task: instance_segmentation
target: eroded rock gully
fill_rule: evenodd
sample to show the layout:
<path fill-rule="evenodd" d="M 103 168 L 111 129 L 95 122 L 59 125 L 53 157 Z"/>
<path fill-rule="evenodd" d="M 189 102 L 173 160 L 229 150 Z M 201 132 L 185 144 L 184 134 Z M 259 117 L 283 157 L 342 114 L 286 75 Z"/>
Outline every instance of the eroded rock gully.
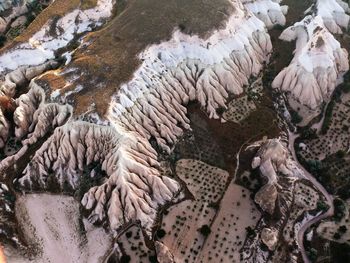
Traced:
<path fill-rule="evenodd" d="M 90 222 L 103 224 L 117 240 L 133 224 L 142 229 L 150 249 L 156 252 L 159 262 L 210 262 L 214 259 L 209 250 L 221 255 L 221 259 L 230 260 L 231 256 L 215 246 L 215 240 L 206 237 L 213 234 L 205 226 L 218 226 L 226 215 L 220 212 L 220 206 L 228 205 L 232 189 L 246 191 L 232 181 L 234 168 L 241 169 L 232 165 L 227 171 L 221 171 L 223 188 L 213 198 L 208 192 L 208 199 L 191 201 L 184 195 L 186 184 L 191 185 L 193 179 L 200 187 L 203 182 L 191 173 L 189 177 L 166 170 L 164 166 L 185 133 L 192 132 L 188 105 L 194 102 L 211 119 L 224 122 L 222 115 L 235 99 L 246 96 L 246 101 L 253 101 L 252 113 L 241 117 L 241 123 L 232 124 L 232 131 L 237 132 L 246 120 L 259 121 L 259 110 L 265 107 L 261 99 L 266 93 L 251 88 L 253 79 L 259 79 L 264 68 L 270 61 L 273 49 L 268 30 L 277 25 L 285 26 L 288 8 L 276 0 L 226 0 L 228 8 L 219 26 L 207 31 L 205 35 L 189 34 L 181 24 L 171 29 L 172 34 L 148 44 L 130 60 L 138 60 L 130 76 L 115 89 L 112 96 L 104 99 L 108 102 L 104 116 L 99 115 L 91 100 L 99 100 L 111 83 L 119 81 L 112 74 L 92 88 L 83 79 L 95 73 L 90 67 L 91 51 L 98 50 L 94 43 L 94 37 L 119 24 L 135 6 L 132 0 L 118 15 L 119 1 L 101 0 L 88 4 L 77 1 L 65 6 L 63 0 L 56 0 L 54 4 L 66 10 L 55 19 L 44 19 L 53 10 L 49 7 L 38 18 L 46 21 L 36 30 L 31 26 L 23 36 L 0 51 L 1 96 L 14 104 L 13 119 L 6 118 L 4 106 L 0 112 L 0 148 L 8 148 L 11 138 L 20 142 L 18 147 L 0 162 L 2 180 L 14 179 L 19 190 L 30 193 L 34 191 L 50 191 L 74 194 L 82 190 L 83 182 L 93 180 L 79 200 Z M 300 257 L 299 248 L 304 249 L 296 235 L 298 228 L 316 208 L 317 200 L 324 200 L 322 194 L 310 182 L 288 148 L 287 140 L 279 138 L 259 139 L 263 136 L 276 136 L 275 120 L 271 118 L 271 133 L 264 129 L 252 131 L 252 135 L 237 143 L 237 151 L 224 151 L 225 161 L 238 159 L 243 146 L 259 141 L 252 146 L 256 151 L 256 155 L 246 173 L 257 172 L 266 183 L 255 195 L 255 202 L 259 207 L 262 216 L 255 224 L 254 233 L 235 243 L 232 256 L 245 262 L 281 262 L 287 258 L 297 262 Z M 296 48 L 292 62 L 279 73 L 272 83 L 272 87 L 285 94 L 290 107 L 307 117 L 310 112 L 318 112 L 322 104 L 328 101 L 340 78 L 348 69 L 347 53 L 333 35 L 347 27 L 349 7 L 341 1 L 319 0 L 308 10 L 309 16 L 282 31 L 281 40 L 296 40 Z M 202 214 L 204 225 L 198 225 L 198 243 L 203 245 L 202 249 L 186 247 L 184 252 L 170 250 L 155 231 L 164 207 L 171 208 L 185 203 L 195 212 L 198 204 L 208 208 L 208 218 Z M 83 114 L 76 110 L 78 99 L 82 104 L 84 94 L 91 94 Z M 192 164 L 198 160 L 186 159 L 180 154 L 176 164 Z M 30 158 L 24 169 L 16 170 L 16 162 Z M 113 253 L 125 258 L 125 250 L 115 245 Z M 298 196 L 307 191 L 314 199 L 306 201 Z M 203 174 L 219 168 L 204 164 L 199 165 L 206 169 Z M 237 236 L 244 236 L 244 231 L 233 228 L 234 218 L 228 229 L 235 229 Z M 206 14 L 196 9 L 196 16 L 205 21 Z M 10 170 L 17 174 L 9 176 L 5 171 Z M 223 150 L 223 136 L 218 141 Z M 64 65 L 58 62 L 63 56 L 65 60 Z M 115 60 L 119 68 L 123 60 Z M 122 38 L 116 37 L 116 42 L 123 42 Z M 153 147 L 150 141 L 155 141 L 157 147 Z M 245 204 L 253 205 L 252 199 Z M 107 65 L 111 58 L 105 57 Z M 267 107 L 273 108 L 271 100 Z M 174 240 L 182 241 L 175 235 Z M 280 138 L 286 133 L 280 132 Z M 96 58 L 101 59 L 99 52 Z"/>

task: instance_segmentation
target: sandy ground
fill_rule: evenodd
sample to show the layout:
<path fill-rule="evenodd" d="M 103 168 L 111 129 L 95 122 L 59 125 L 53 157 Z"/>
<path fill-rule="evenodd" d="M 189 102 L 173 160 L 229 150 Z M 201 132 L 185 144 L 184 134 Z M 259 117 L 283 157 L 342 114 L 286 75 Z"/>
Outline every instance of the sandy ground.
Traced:
<path fill-rule="evenodd" d="M 247 234 L 246 229 L 248 226 L 254 229 L 261 216 L 254 203 L 250 198 L 250 192 L 246 189 L 236 184 L 231 183 L 226 192 L 221 202 L 220 209 L 211 227 L 212 231 L 205 243 L 201 254 L 198 258 L 197 262 L 228 262 L 226 263 L 240 262 L 240 255 L 239 251 L 242 247 Z"/>
<path fill-rule="evenodd" d="M 205 238 L 198 230 L 202 225 L 211 225 L 216 213 L 215 209 L 209 206 L 212 203 L 218 202 L 224 193 L 226 181 L 229 174 L 225 171 L 197 160 L 183 159 L 177 162 L 176 169 L 177 174 L 186 184 L 189 190 L 194 195 L 194 200 L 187 200 L 171 207 L 168 214 L 164 218 L 162 227 L 167 234 L 162 240 L 163 244 L 168 247 L 175 257 L 176 262 L 197 262 L 198 254 L 202 249 Z"/>
<path fill-rule="evenodd" d="M 33 246 L 36 255 L 34 259 L 23 258 L 17 255 L 11 255 L 9 250 L 5 249 L 8 263 L 19 263 L 23 262 L 48 263 L 70 263 L 83 262 L 90 263 L 101 262 L 110 249 L 112 244 L 109 237 L 102 228 L 96 228 L 85 220 L 79 222 L 80 215 L 79 210 L 79 203 L 71 197 L 59 195 L 39 194 L 29 194 L 19 198 L 16 202 L 16 215 L 18 219 L 20 227 L 23 229 L 26 240 Z"/>

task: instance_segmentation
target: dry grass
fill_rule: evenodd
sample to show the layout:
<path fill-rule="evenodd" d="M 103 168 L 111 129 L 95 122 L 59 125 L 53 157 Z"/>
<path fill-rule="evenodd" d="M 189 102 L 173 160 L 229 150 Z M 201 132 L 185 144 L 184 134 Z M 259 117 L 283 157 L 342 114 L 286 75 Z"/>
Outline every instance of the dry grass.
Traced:
<path fill-rule="evenodd" d="M 82 73 L 80 78 L 74 82 L 70 88 L 74 89 L 76 85 L 81 85 L 85 88 L 75 95 L 76 107 L 75 113 L 79 114 L 85 111 L 91 103 L 95 103 L 99 113 L 103 115 L 106 110 L 112 94 L 116 92 L 121 84 L 130 80 L 134 71 L 140 64 L 137 55 L 148 46 L 170 39 L 175 28 L 181 28 L 186 33 L 199 35 L 205 39 L 214 29 L 224 27 L 227 20 L 234 9 L 229 0 L 218 0 L 214 1 L 204 0 L 132 0 L 128 1 L 118 0 L 116 6 L 115 18 L 110 21 L 104 28 L 87 36 L 85 40 L 91 43 L 88 47 L 80 48 L 75 54 L 72 63 L 67 67 L 80 69 Z M 90 8 L 97 4 L 97 0 L 57 0 L 42 12 L 20 37 L 16 38 L 13 44 L 26 41 L 46 23 L 50 18 L 64 15 L 76 8 Z M 52 77 L 44 76 L 44 80 L 53 85 L 54 89 L 62 88 L 65 84 L 61 78 L 58 82 L 56 75 Z"/>
<path fill-rule="evenodd" d="M 234 9 L 228 0 L 207 1 L 209 0 L 170 0 L 166 1 L 156 0 L 133 0 L 128 2 L 120 1 L 117 4 L 117 16 L 101 30 L 91 34 L 85 39 L 92 43 L 87 48 L 83 48 L 77 51 L 70 67 L 79 68 L 85 72 L 87 77 L 82 77 L 75 83 L 84 85 L 85 89 L 76 95 L 76 114 L 83 113 L 92 102 L 96 103 L 97 109 L 100 114 L 104 113 L 108 105 L 111 95 L 117 90 L 121 83 L 128 81 L 132 76 L 132 74 L 141 62 L 137 59 L 137 55 L 149 45 L 159 43 L 162 41 L 170 39 L 175 28 L 181 26 L 186 33 L 199 35 L 204 38 L 214 29 L 224 26 L 226 20 Z M 97 84 L 103 83 L 103 87 L 97 88 Z M 124 8 L 118 10 L 119 6 Z"/>
<path fill-rule="evenodd" d="M 41 13 L 36 17 L 36 18 L 21 35 L 14 40 L 15 44 L 17 42 L 24 42 L 29 40 L 29 38 L 43 27 L 47 21 L 54 17 L 61 16 L 73 10 L 79 6 L 81 1 L 79 0 L 56 0 L 48 7 Z"/>
<path fill-rule="evenodd" d="M 98 1 L 99 0 L 82 0 L 81 2 L 81 6 L 80 6 L 83 10 L 92 8 L 96 6 Z"/>

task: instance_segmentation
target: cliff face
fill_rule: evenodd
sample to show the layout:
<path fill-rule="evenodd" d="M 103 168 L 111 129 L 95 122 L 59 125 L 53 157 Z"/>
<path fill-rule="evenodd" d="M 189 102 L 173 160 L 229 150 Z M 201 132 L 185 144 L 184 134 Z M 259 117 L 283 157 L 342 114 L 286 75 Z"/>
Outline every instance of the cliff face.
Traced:
<path fill-rule="evenodd" d="M 184 129 L 189 129 L 189 120 L 186 115 L 186 105 L 191 101 L 199 101 L 201 107 L 205 108 L 211 118 L 220 118 L 216 111 L 220 108 L 225 108 L 228 96 L 241 94 L 250 76 L 256 76 L 268 60 L 272 47 L 264 23 L 256 17 L 239 1 L 229 2 L 233 10 L 223 27 L 214 30 L 205 38 L 175 30 L 170 39 L 161 43 L 149 46 L 138 55 L 138 59 L 142 62 L 129 81 L 121 85 L 118 91 L 112 97 L 106 116 L 109 126 L 103 126 L 75 120 L 71 118 L 73 110 L 71 106 L 50 101 L 53 96 L 47 97 L 47 91 L 33 78 L 50 69 L 58 66 L 53 60 L 60 50 L 68 46 L 75 37 L 100 25 L 102 21 L 111 16 L 114 2 L 109 0 L 99 0 L 94 8 L 86 9 L 77 8 L 54 21 L 50 20 L 26 42 L 4 49 L 0 57 L 1 73 L 6 74 L 1 89 L 5 97 L 15 97 L 19 87 L 31 80 L 29 92 L 16 99 L 16 109 L 14 113 L 15 137 L 22 139 L 23 147 L 18 153 L 3 160 L 2 167 L 10 166 L 27 153 L 28 149 L 42 138 L 53 133 L 35 154 L 25 169 L 18 183 L 29 189 L 50 189 L 53 184 L 63 188 L 77 189 L 83 176 L 93 177 L 95 170 L 86 175 L 85 170 L 93 164 L 99 164 L 106 174 L 102 184 L 90 188 L 82 200 L 82 205 L 91 212 L 90 220 L 102 222 L 107 219 L 111 228 L 117 230 L 126 223 L 139 221 L 146 230 L 150 231 L 159 206 L 174 199 L 181 187 L 176 181 L 160 175 L 157 154 L 148 141 L 151 137 L 156 139 L 158 145 L 169 153 Z M 267 24 L 284 23 L 281 9 Z M 2 126 L 4 142 L 10 130 L 5 118 Z M 269 2 L 268 8 L 276 8 L 279 6 Z M 72 83 L 77 79 L 73 76 Z"/>
<path fill-rule="evenodd" d="M 345 12 L 349 9 L 348 5 L 340 1 L 329 1 L 319 0 L 308 11 L 312 14 L 305 17 L 302 21 L 298 22 L 284 30 L 280 36 L 281 40 L 290 41 L 296 40 L 296 44 L 295 55 L 289 66 L 283 69 L 277 76 L 272 84 L 273 88 L 277 88 L 286 93 L 292 107 L 296 112 L 301 106 L 305 106 L 312 112 L 319 111 L 324 102 L 328 102 L 335 88 L 339 83 L 344 73 L 348 71 L 349 67 L 348 58 L 348 53 L 340 44 L 331 33 L 342 33 L 341 28 L 347 28 L 349 21 L 349 17 Z M 307 118 L 308 113 L 299 110 L 300 115 Z"/>
<path fill-rule="evenodd" d="M 192 127 L 188 107 L 198 102 L 196 110 L 204 112 L 213 126 L 226 122 L 222 117 L 230 102 L 239 98 L 254 105 L 252 112 L 261 109 L 254 102 L 260 99 L 264 107 L 273 108 L 273 103 L 266 98 L 261 74 L 270 60 L 273 49 L 268 29 L 286 24 L 287 6 L 281 6 L 279 0 L 221 0 L 215 1 L 189 0 L 142 0 L 120 1 L 111 0 L 83 1 L 56 0 L 36 18 L 24 33 L 0 50 L 0 96 L 2 100 L 0 111 L 0 147 L 4 155 L 0 163 L 1 179 L 11 185 L 10 190 L 16 195 L 25 192 L 55 192 L 75 195 L 90 222 L 103 225 L 116 239 L 120 238 L 131 225 L 139 227 L 147 246 L 164 262 L 174 262 L 173 252 L 161 240 L 159 221 L 167 208 L 181 201 L 196 199 L 186 181 L 198 187 L 198 192 L 209 191 L 202 196 L 216 202 L 205 203 L 205 210 L 196 207 L 203 201 L 197 199 L 192 211 L 200 211 L 203 225 L 191 228 L 202 245 L 210 233 L 207 214 L 226 222 L 227 213 L 220 213 L 221 197 L 209 192 L 212 187 L 193 176 L 202 174 L 194 166 L 192 173 L 178 176 L 174 164 L 178 157 L 173 151 L 180 139 L 185 140 Z M 319 1 L 308 11 L 313 14 L 283 31 L 281 38 L 287 41 L 296 40 L 295 56 L 290 65 L 279 73 L 271 86 L 286 93 L 289 99 L 315 111 L 330 97 L 343 73 L 348 70 L 347 52 L 332 35 L 346 26 L 348 7 L 340 1 Z M 260 234 L 244 243 L 236 241 L 234 255 L 250 262 L 267 262 L 267 254 L 281 247 L 280 236 L 286 224 L 294 230 L 299 213 L 291 221 L 288 215 L 293 212 L 296 194 L 304 177 L 303 171 L 292 157 L 286 144 L 279 139 L 269 139 L 260 144 L 252 165 L 265 183 L 252 200 L 241 194 L 252 208 L 256 202 L 263 214 L 256 229 Z M 223 170 L 224 177 L 220 185 L 220 192 L 227 206 L 231 205 L 229 189 L 247 190 L 231 184 L 238 173 L 240 162 L 239 157 L 243 147 L 264 133 L 264 127 L 252 133 L 252 138 L 237 135 L 237 152 L 230 152 L 221 161 L 226 165 L 236 155 L 237 167 Z M 203 171 L 212 183 L 213 167 L 203 164 Z M 226 229 L 234 229 L 239 237 L 246 236 L 245 230 L 233 228 L 233 217 Z M 290 236 L 284 240 L 291 246 L 296 244 L 296 236 L 288 232 Z M 240 123 L 234 129 L 246 130 L 244 118 L 252 113 L 245 113 Z M 126 252 L 116 244 L 113 251 L 117 255 Z M 313 209 L 300 201 L 302 213 Z M 255 89 L 250 84 L 252 79 L 262 87 Z M 269 126 L 277 125 L 274 113 Z M 293 260 L 298 256 L 298 251 L 292 250 Z M 209 251 L 201 251 L 200 256 L 209 255 Z M 220 140 L 230 136 L 222 132 Z M 185 167 L 197 162 L 187 161 Z M 260 121 L 258 114 L 252 121 Z M 175 222 L 183 220 L 179 214 Z M 238 211 L 241 202 L 234 205 Z M 266 244 L 270 252 L 263 251 Z M 328 5 L 333 12 L 325 11 Z M 289 253 L 285 246 L 283 252 Z"/>

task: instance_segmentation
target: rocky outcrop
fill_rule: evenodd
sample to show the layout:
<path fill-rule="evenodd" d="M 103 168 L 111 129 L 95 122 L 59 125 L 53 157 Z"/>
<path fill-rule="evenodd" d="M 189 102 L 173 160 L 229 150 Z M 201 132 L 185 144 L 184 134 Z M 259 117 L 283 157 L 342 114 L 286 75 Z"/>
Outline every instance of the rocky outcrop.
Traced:
<path fill-rule="evenodd" d="M 249 78 L 258 74 L 268 60 L 272 49 L 271 42 L 264 23 L 245 7 L 239 0 L 234 0 L 232 4 L 235 11 L 228 19 L 225 26 L 214 31 L 205 39 L 176 30 L 170 40 L 149 46 L 138 56 L 142 62 L 129 81 L 118 88 L 110 104 L 106 116 L 109 127 L 70 119 L 71 113 L 70 106 L 46 102 L 42 88 L 32 83 L 30 91 L 17 100 L 18 107 L 15 112 L 16 136 L 22 138 L 24 146 L 11 160 L 19 160 L 36 141 L 53 133 L 34 154 L 18 181 L 21 187 L 28 190 L 79 190 L 84 189 L 81 185 L 83 180 L 94 180 L 95 184 L 85 192 L 81 201 L 84 208 L 89 211 L 89 217 L 92 222 L 108 222 L 111 229 L 117 232 L 124 225 L 130 223 L 139 223 L 149 234 L 159 207 L 175 199 L 180 189 L 180 184 L 170 178 L 161 176 L 157 153 L 148 141 L 153 137 L 163 149 L 169 152 L 183 131 L 190 128 L 185 105 L 192 101 L 198 101 L 211 118 L 221 118 L 218 109 L 225 108 L 229 95 L 237 95 L 244 92 L 244 86 L 249 84 Z M 5 50 L 0 57 L 0 74 L 8 71 L 12 74 L 19 69 L 39 66 L 55 57 L 55 52 L 69 43 L 76 35 L 90 30 L 111 15 L 114 0 L 99 0 L 95 8 L 83 10 L 76 9 L 56 20 L 55 36 L 50 35 L 50 22 L 31 37 L 29 42 L 20 44 L 13 49 Z M 265 157 L 261 156 L 261 167 L 265 167 Z M 1 165 L 8 165 L 11 159 L 5 159 Z M 272 164 L 276 157 L 270 157 Z M 19 84 L 11 78 L 12 83 Z"/>
<path fill-rule="evenodd" d="M 126 223 L 139 221 L 145 229 L 150 230 L 156 215 L 157 207 L 172 199 L 179 190 L 179 183 L 169 178 L 160 176 L 156 153 L 147 141 L 137 138 L 126 133 L 121 133 L 110 127 L 106 127 L 78 121 L 64 125 L 56 129 L 54 133 L 36 153 L 24 172 L 24 176 L 18 180 L 21 184 L 30 188 L 48 189 L 53 181 L 61 187 L 68 186 L 74 189 L 78 188 L 85 167 L 95 163 L 101 165 L 101 169 L 106 173 L 106 178 L 102 184 L 89 189 L 82 199 L 82 204 L 90 213 L 90 220 L 94 222 L 108 219 L 111 229 L 116 230 Z M 90 174 L 85 176 L 95 177 L 96 170 L 92 170 Z"/>
<path fill-rule="evenodd" d="M 135 73 L 131 81 L 123 85 L 113 99 L 108 110 L 107 117 L 113 125 L 120 126 L 135 132 L 148 139 L 153 137 L 162 148 L 169 152 L 177 137 L 182 134 L 182 128 L 189 129 L 185 105 L 196 99 L 207 112 L 210 118 L 221 118 L 216 111 L 220 108 L 226 108 L 226 104 L 229 94 L 241 94 L 250 77 L 258 74 L 269 57 L 272 48 L 270 38 L 266 31 L 264 24 L 250 12 L 238 1 L 234 1 L 236 12 L 232 14 L 224 29 L 215 31 L 208 39 L 201 39 L 197 36 L 186 35 L 179 31 L 175 32 L 171 40 L 160 44 L 151 46 L 139 55 L 140 59 L 143 63 Z"/>
<path fill-rule="evenodd" d="M 3 52 L 0 56 L 0 73 L 10 72 L 20 67 L 25 66 L 27 67 L 40 65 L 47 61 L 55 58 L 55 52 L 60 49 L 66 47 L 76 36 L 89 31 L 96 27 L 101 25 L 102 21 L 107 19 L 112 15 L 112 11 L 114 4 L 114 0 L 98 0 L 97 5 L 93 8 L 83 10 L 78 8 L 63 16 L 56 21 L 51 19 L 37 32 L 30 38 L 28 42 L 21 43 L 16 45 L 12 48 Z M 54 24 L 55 31 L 51 32 L 50 27 Z"/>
<path fill-rule="evenodd" d="M 341 0 L 317 0 L 315 4 L 311 9 L 314 8 L 316 9 L 316 15 L 321 16 L 325 25 L 330 32 L 337 34 L 342 34 L 342 29 L 348 29 L 350 17 L 347 13 L 350 11 L 348 3 Z"/>
<path fill-rule="evenodd" d="M 328 101 L 338 83 L 340 77 L 349 69 L 348 59 L 348 53 L 345 49 L 341 48 L 340 44 L 328 30 L 326 29 L 320 16 L 313 17 L 308 15 L 304 20 L 295 24 L 284 31 L 280 38 L 287 41 L 297 40 L 296 45 L 295 55 L 289 66 L 283 69 L 273 81 L 272 86 L 288 94 L 289 98 L 293 99 L 313 110 L 317 110 L 324 101 Z"/>
<path fill-rule="evenodd" d="M 160 242 L 156 241 L 155 243 L 155 247 L 157 255 L 157 258 L 158 262 L 165 263 L 175 263 L 174 257 L 173 256 L 169 250 L 165 245 Z"/>
<path fill-rule="evenodd" d="M 27 5 L 29 1 L 25 1 L 7 0 L 2 0 L 0 3 L 0 34 L 4 33 L 12 21 L 16 18 L 28 12 L 29 11 Z"/>
<path fill-rule="evenodd" d="M 278 232 L 276 229 L 264 228 L 261 232 L 261 238 L 263 243 L 268 247 L 270 251 L 273 251 L 275 248 L 277 244 L 278 238 Z"/>
<path fill-rule="evenodd" d="M 285 176 L 293 176 L 299 178 L 304 178 L 302 170 L 298 167 L 297 163 L 293 159 L 289 151 L 286 147 L 282 140 L 280 138 L 276 139 L 272 139 L 265 142 L 260 148 L 258 152 L 256 157 L 253 159 L 252 166 L 253 169 L 258 168 L 263 176 L 267 179 L 269 184 L 273 184 L 277 183 L 278 175 L 281 174 Z"/>
<path fill-rule="evenodd" d="M 262 248 L 267 245 L 270 251 L 274 251 L 278 242 L 280 234 L 284 228 L 293 203 L 293 194 L 296 181 L 305 178 L 302 171 L 292 157 L 283 139 L 279 138 L 264 140 L 255 144 L 259 149 L 252 162 L 252 169 L 259 169 L 260 174 L 266 182 L 266 183 L 258 192 L 255 196 L 255 200 L 262 210 L 266 213 L 255 229 L 255 231 L 260 234 L 249 238 L 244 247 L 243 257 L 245 262 L 267 262 L 269 253 Z"/>
<path fill-rule="evenodd" d="M 275 209 L 276 201 L 278 196 L 278 192 L 276 186 L 273 184 L 266 184 L 257 192 L 254 198 L 254 201 L 260 206 L 262 210 L 270 214 L 271 215 L 274 213 Z"/>
<path fill-rule="evenodd" d="M 43 90 L 39 85 L 32 81 L 30 85 L 30 89 L 28 93 L 21 95 L 16 101 L 17 107 L 14 113 L 15 133 L 16 137 L 20 139 L 28 135 L 27 139 L 22 143 L 27 144 L 32 144 L 36 142 L 38 138 L 44 137 L 49 131 L 66 123 L 72 114 L 72 107 L 69 105 L 60 105 L 56 103 L 45 103 L 45 94 Z"/>
<path fill-rule="evenodd" d="M 282 0 L 241 0 L 244 5 L 248 9 L 261 20 L 265 23 L 266 27 L 270 29 L 271 28 L 276 25 L 280 25 L 284 26 L 286 22 L 286 20 L 285 16 L 288 10 L 288 6 L 281 6 L 279 5 L 281 1 Z"/>
<path fill-rule="evenodd" d="M 9 123 L 5 117 L 3 113 L 2 109 L 0 109 L 0 148 L 3 148 L 5 145 L 8 137 L 9 131 L 10 126 Z"/>
<path fill-rule="evenodd" d="M 51 60 L 37 66 L 25 67 L 20 67 L 12 71 L 5 75 L 4 80 L 0 82 L 0 93 L 12 98 L 15 96 L 16 92 L 18 92 L 18 88 L 30 82 L 34 78 L 48 70 L 56 68 L 58 65 L 57 61 Z"/>
<path fill-rule="evenodd" d="M 302 21 L 298 22 L 284 30 L 279 38 L 286 41 L 291 41 L 296 40 L 296 48 L 294 52 L 294 57 L 289 66 L 283 69 L 273 81 L 272 86 L 286 94 L 289 105 L 302 119 L 298 126 L 306 126 L 311 120 L 319 114 L 324 104 L 328 102 L 335 88 L 342 80 L 343 75 L 349 70 L 348 53 L 340 44 L 331 33 L 342 33 L 341 28 L 347 29 L 349 22 L 349 16 L 345 13 L 349 11 L 349 5 L 339 0 L 317 0 L 306 12 L 308 14 Z"/>

